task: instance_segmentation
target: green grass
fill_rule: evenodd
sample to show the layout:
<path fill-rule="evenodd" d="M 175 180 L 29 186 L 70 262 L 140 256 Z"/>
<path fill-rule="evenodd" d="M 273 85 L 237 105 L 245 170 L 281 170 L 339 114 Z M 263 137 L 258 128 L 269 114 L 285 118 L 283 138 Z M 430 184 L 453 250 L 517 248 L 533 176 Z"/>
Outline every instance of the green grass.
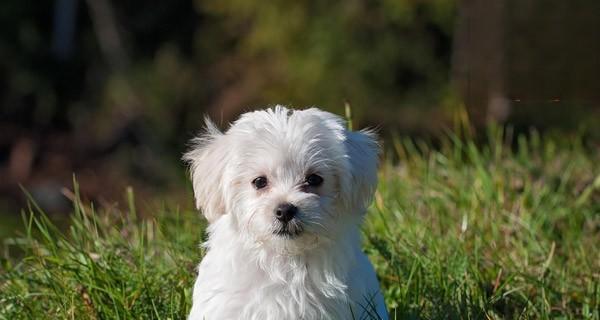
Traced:
<path fill-rule="evenodd" d="M 593 147 L 584 147 L 580 138 L 544 138 L 535 133 L 519 137 L 512 148 L 504 141 L 511 135 L 492 127 L 485 142 L 479 143 L 450 134 L 435 144 L 401 139 L 391 140 L 386 157 L 381 169 L 379 187 L 364 229 L 365 248 L 376 268 L 393 319 L 497 319 L 600 318 L 600 154 Z M 128 189 L 126 210 L 109 209 L 95 210 L 92 204 L 82 202 L 76 192 L 73 196 L 74 209 L 68 232 L 58 230 L 34 204 L 24 212 L 25 233 L 20 237 L 6 240 L 0 268 L 0 319 L 184 319 L 191 303 L 191 290 L 195 274 L 194 269 L 202 254 L 199 247 L 205 224 L 196 212 L 166 208 L 157 210 L 150 218 L 137 217 L 132 191 Z"/>

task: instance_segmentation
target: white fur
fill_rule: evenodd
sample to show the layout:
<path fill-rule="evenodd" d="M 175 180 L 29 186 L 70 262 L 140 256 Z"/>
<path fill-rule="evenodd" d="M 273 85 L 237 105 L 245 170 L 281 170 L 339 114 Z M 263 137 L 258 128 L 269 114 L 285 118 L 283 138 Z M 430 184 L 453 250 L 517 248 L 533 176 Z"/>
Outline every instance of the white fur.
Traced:
<path fill-rule="evenodd" d="M 208 250 L 198 268 L 198 275 L 194 288 L 190 320 L 235 319 L 388 319 L 381 291 L 372 266 L 361 249 L 359 231 L 367 207 L 371 200 L 377 180 L 377 162 L 379 149 L 374 134 L 366 131 L 354 132 L 346 130 L 342 118 L 315 108 L 299 111 L 277 106 L 272 109 L 245 113 L 223 134 L 207 119 L 207 132 L 193 141 L 195 146 L 183 157 L 189 163 L 197 205 L 209 222 L 209 239 L 204 245 Z M 304 231 L 295 237 L 273 234 L 281 227 L 274 215 L 275 208 L 282 203 L 290 203 L 299 208 L 293 226 Z M 313 173 L 320 175 L 324 182 L 318 187 L 306 187 L 305 177 Z M 267 176 L 268 186 L 258 191 L 251 182 L 258 176 Z"/>

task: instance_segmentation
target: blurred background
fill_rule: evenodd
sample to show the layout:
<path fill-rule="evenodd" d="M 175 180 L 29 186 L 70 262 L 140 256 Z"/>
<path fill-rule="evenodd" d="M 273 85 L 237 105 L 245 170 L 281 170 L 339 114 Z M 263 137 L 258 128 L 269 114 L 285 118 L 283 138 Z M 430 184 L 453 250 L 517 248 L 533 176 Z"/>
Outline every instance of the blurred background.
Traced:
<path fill-rule="evenodd" d="M 181 158 L 188 140 L 201 128 L 203 116 L 208 114 L 223 127 L 244 111 L 282 103 L 297 107 L 316 106 L 343 115 L 345 101 L 352 106 L 355 127 L 376 126 L 384 138 L 394 133 L 416 137 L 434 137 L 452 126 L 453 116 L 465 109 L 473 126 L 482 129 L 489 121 L 513 125 L 516 131 L 525 132 L 530 128 L 572 134 L 585 134 L 592 147 L 600 146 L 600 1 L 594 0 L 441 0 L 253 1 L 243 0 L 195 1 L 87 0 L 23 1 L 7 0 L 0 2 L 0 236 L 21 224 L 18 213 L 27 201 L 20 184 L 48 213 L 68 213 L 70 206 L 63 187 L 71 188 L 74 173 L 85 197 L 104 207 L 122 202 L 125 186 L 134 186 L 138 201 L 149 202 L 175 198 L 182 207 L 193 204 Z"/>

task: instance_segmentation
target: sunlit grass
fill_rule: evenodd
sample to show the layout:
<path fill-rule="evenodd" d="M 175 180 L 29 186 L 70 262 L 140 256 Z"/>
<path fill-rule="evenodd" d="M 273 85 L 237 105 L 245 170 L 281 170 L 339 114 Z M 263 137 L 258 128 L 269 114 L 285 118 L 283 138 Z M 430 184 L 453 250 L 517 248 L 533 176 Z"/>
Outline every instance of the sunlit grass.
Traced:
<path fill-rule="evenodd" d="M 74 209 L 69 229 L 66 234 L 58 230 L 42 211 L 33 205 L 23 215 L 26 232 L 21 238 L 5 240 L 5 257 L 2 262 L 0 281 L 0 319 L 182 319 L 191 305 L 191 291 L 195 266 L 201 255 L 198 245 L 202 236 L 204 223 L 196 213 L 165 209 L 157 210 L 155 217 L 148 219 L 141 219 L 136 216 L 132 190 L 126 190 L 128 209 L 124 211 L 110 210 L 96 213 L 92 205 L 83 205 L 77 192 L 73 196 Z M 11 259 L 13 251 L 22 258 Z"/>
<path fill-rule="evenodd" d="M 597 150 L 584 147 L 581 139 L 547 139 L 535 133 L 517 138 L 516 147 L 506 142 L 511 136 L 499 128 L 490 127 L 485 143 L 476 143 L 471 139 L 449 134 L 435 144 L 397 138 L 389 143 L 380 174 L 380 184 L 364 230 L 365 248 L 376 267 L 392 318 L 441 319 L 453 318 L 494 319 L 599 318 L 600 277 L 600 157 Z M 204 222 L 195 211 L 178 211 L 175 204 L 156 211 L 151 218 L 137 217 L 133 191 L 127 190 L 124 210 L 109 209 L 95 210 L 92 204 L 81 202 L 75 186 L 72 196 L 74 207 L 68 232 L 59 231 L 34 203 L 22 214 L 26 230 L 22 236 L 6 240 L 0 268 L 0 319 L 184 319 L 189 309 L 195 266 L 203 254 L 198 246 L 204 235 Z"/>
<path fill-rule="evenodd" d="M 366 247 L 380 275 L 389 309 L 399 318 L 481 318 L 538 319 L 561 317 L 598 319 L 600 294 L 600 169 L 598 153 L 586 151 L 578 138 L 559 144 L 552 140 L 542 138 L 534 132 L 527 138 L 519 136 L 516 151 L 503 141 L 506 134 L 498 129 L 490 129 L 487 142 L 480 148 L 474 142 L 453 136 L 443 140 L 440 150 L 432 151 L 428 145 L 407 140 L 395 142 L 400 161 L 398 166 L 385 165 L 381 171 L 381 181 L 365 232 Z"/>

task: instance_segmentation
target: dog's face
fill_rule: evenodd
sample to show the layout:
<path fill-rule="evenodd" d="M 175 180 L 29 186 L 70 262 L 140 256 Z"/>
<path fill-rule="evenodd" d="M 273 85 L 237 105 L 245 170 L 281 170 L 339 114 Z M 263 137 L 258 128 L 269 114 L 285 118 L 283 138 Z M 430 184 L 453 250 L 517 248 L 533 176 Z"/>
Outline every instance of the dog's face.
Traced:
<path fill-rule="evenodd" d="M 370 133 L 346 131 L 340 117 L 315 109 L 295 111 L 280 107 L 269 110 L 246 113 L 224 133 L 219 132 L 212 124 L 208 123 L 208 133 L 196 140 L 197 144 L 184 158 L 190 162 L 193 182 L 198 207 L 202 209 L 209 222 L 213 223 L 225 215 L 230 215 L 231 227 L 251 243 L 269 247 L 306 248 L 320 241 L 334 241 L 338 232 L 348 226 L 358 224 L 375 188 L 378 146 Z"/>

